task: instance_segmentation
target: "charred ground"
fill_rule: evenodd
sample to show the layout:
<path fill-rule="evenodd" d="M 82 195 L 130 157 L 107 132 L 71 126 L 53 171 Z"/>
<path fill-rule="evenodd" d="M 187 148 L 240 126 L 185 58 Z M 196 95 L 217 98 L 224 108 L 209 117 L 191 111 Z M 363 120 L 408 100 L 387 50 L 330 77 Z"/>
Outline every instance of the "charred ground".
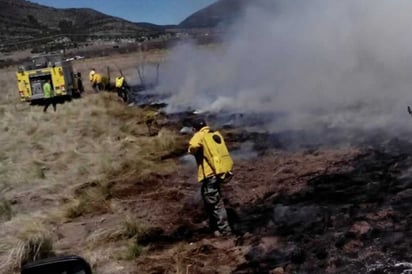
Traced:
<path fill-rule="evenodd" d="M 254 224 L 243 229 L 253 234 L 264 228 L 263 236 L 279 236 L 283 243 L 283 247 L 266 250 L 259 245 L 252 247 L 246 256 L 248 262 L 236 269 L 259 273 L 268 271 L 278 266 L 286 267 L 293 271 L 308 273 L 336 272 L 341 273 L 399 273 L 400 269 L 395 267 L 396 263 L 410 261 L 408 253 L 410 246 L 410 218 L 407 204 L 410 199 L 410 181 L 407 177 L 411 159 L 407 152 L 411 149 L 410 144 L 395 140 L 386 144 L 367 149 L 348 161 L 340 164 L 334 171 L 326 170 L 320 174 L 307 178 L 299 191 L 292 194 L 281 192 L 245 210 L 240 216 L 256 215 L 257 219 Z"/>
<path fill-rule="evenodd" d="M 170 175 L 137 185 L 131 181 L 123 191 L 130 200 L 127 205 L 134 208 L 136 216 L 144 218 L 150 217 L 151 227 L 136 240 L 147 253 L 137 259 L 138 272 L 151 273 L 167 273 L 172 272 L 185 273 L 400 273 L 409 267 L 412 259 L 408 252 L 411 246 L 411 216 L 409 211 L 412 192 L 411 187 L 412 142 L 383 134 L 360 132 L 350 137 L 341 128 L 324 131 L 323 137 L 309 132 L 289 131 L 274 133 L 252 131 L 246 128 L 264 123 L 265 116 L 237 114 L 205 114 L 209 122 L 220 127 L 235 158 L 235 178 L 228 184 L 223 186 L 223 194 L 235 235 L 227 238 L 214 238 L 205 224 L 206 218 L 203 212 L 199 186 L 196 182 L 194 163 L 185 157 L 185 142 L 178 150 L 164 158 L 175 158 L 179 163 L 179 168 Z M 162 125 L 177 130 L 187 125 L 197 115 L 190 111 L 164 115 L 166 122 Z M 141 215 L 140 208 L 151 208 L 145 216 Z M 152 107 L 161 108 L 166 105 L 154 103 Z"/>
<path fill-rule="evenodd" d="M 145 191 L 137 191 L 134 186 L 124 192 L 130 194 L 130 206 L 135 208 L 137 216 L 140 208 L 151 208 L 150 217 L 152 227 L 137 239 L 146 251 L 146 255 L 137 259 L 137 270 L 147 273 L 167 273 L 172 271 L 198 273 L 400 273 L 410 267 L 411 227 L 410 203 L 412 192 L 410 174 L 412 143 L 406 140 L 365 135 L 352 145 L 320 145 L 313 143 L 309 145 L 291 146 L 286 135 L 295 140 L 305 140 L 305 133 L 291 133 L 273 134 L 252 132 L 229 126 L 222 129 L 235 156 L 235 178 L 222 188 L 232 225 L 236 235 L 228 238 L 214 238 L 206 227 L 198 185 L 195 180 L 193 163 L 182 158 L 177 172 L 141 186 Z M 169 117 L 169 126 L 182 127 L 194 116 L 189 111 Z M 169 157 L 182 157 L 184 148 Z M 244 151 L 245 143 L 251 144 L 251 150 Z"/>

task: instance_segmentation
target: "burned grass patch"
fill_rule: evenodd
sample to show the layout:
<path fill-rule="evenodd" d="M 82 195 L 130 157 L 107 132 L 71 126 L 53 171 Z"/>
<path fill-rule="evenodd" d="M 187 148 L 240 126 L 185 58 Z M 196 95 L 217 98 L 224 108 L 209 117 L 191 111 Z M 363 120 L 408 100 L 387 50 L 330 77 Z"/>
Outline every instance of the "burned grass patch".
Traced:
<path fill-rule="evenodd" d="M 357 272 L 370 273 L 372 267 L 377 271 L 389 271 L 387 273 L 398 273 L 399 269 L 395 265 L 400 262 L 410 262 L 412 258 L 407 251 L 410 245 L 411 221 L 409 210 L 411 201 L 411 190 L 410 168 L 412 161 L 410 154 L 412 147 L 408 141 L 393 140 L 383 144 L 370 147 L 341 167 L 341 170 L 335 168 L 333 172 L 327 171 L 307 179 L 307 184 L 300 191 L 293 193 L 281 192 L 270 200 L 266 199 L 259 200 L 239 211 L 238 228 L 243 235 L 249 233 L 253 235 L 252 248 L 246 256 L 248 262 L 238 267 L 236 273 L 244 273 L 248 271 L 266 273 L 277 267 L 281 267 L 288 272 L 299 272 L 322 273 L 326 272 L 353 273 Z M 281 238 L 282 248 L 261 249 L 263 236 L 276 236 Z"/>

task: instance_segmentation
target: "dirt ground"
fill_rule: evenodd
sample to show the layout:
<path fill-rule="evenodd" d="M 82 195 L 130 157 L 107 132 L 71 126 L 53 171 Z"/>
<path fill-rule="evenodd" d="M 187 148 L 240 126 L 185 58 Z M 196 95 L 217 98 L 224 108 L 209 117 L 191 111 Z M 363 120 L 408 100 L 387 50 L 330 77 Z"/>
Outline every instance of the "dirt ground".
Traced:
<path fill-rule="evenodd" d="M 247 159 L 240 157 L 236 160 L 234 180 L 221 188 L 235 234 L 229 237 L 215 237 L 207 228 L 199 191 L 200 187 L 195 181 L 193 163 L 187 160 L 180 159 L 180 168 L 174 173 L 165 177 L 142 178 L 131 178 L 124 182 L 116 184 L 112 190 L 118 206 L 133 212 L 133 217 L 144 221 L 150 226 L 137 240 L 142 249 L 141 255 L 134 261 L 117 260 L 116 247 L 101 248 L 102 256 L 92 261 L 97 273 L 399 273 L 408 268 L 408 264 L 401 264 L 411 259 L 407 252 L 410 248 L 410 216 L 405 203 L 410 203 L 410 181 L 406 180 L 401 171 L 412 159 L 398 148 L 406 144 L 393 144 L 389 149 L 377 148 L 372 150 L 348 149 L 325 149 L 295 152 L 268 150 L 262 155 Z M 64 250 L 64 245 L 81 246 L 85 236 L 91 231 L 114 225 L 117 216 L 106 214 L 102 216 L 90 216 L 62 225 L 58 228 L 61 238 L 57 245 Z"/>
<path fill-rule="evenodd" d="M 113 250 L 109 261 L 106 256 L 93 262 L 98 273 L 117 273 L 113 270 L 122 268 L 122 273 L 215 273 L 245 272 L 241 268 L 248 264 L 248 254 L 253 246 L 261 246 L 266 249 L 281 248 L 282 240 L 279 235 L 267 233 L 267 226 L 271 221 L 266 209 L 260 209 L 281 193 L 294 194 L 304 188 L 308 179 L 336 168 L 355 156 L 357 151 L 347 151 L 332 150 L 314 153 L 289 153 L 274 151 L 265 156 L 257 158 L 236 160 L 235 177 L 231 182 L 223 186 L 222 191 L 236 235 L 224 238 L 215 237 L 207 228 L 200 192 L 200 186 L 195 179 L 195 168 L 190 160 L 180 160 L 180 167 L 177 172 L 168 176 L 143 179 L 131 178 L 124 182 L 118 182 L 111 191 L 118 207 L 123 207 L 125 211 L 132 212 L 133 217 L 144 221 L 151 226 L 137 241 L 143 246 L 144 253 L 133 264 L 116 260 L 116 250 Z M 82 244 L 87 236 L 92 231 L 112 226 L 116 223 L 116 216 L 105 214 L 97 216 L 87 216 L 59 226 L 58 233 L 61 237 L 55 246 L 60 250 L 68 249 L 73 252 L 73 246 L 79 246 L 78 252 L 82 253 Z M 275 261 L 272 268 L 277 268 Z"/>

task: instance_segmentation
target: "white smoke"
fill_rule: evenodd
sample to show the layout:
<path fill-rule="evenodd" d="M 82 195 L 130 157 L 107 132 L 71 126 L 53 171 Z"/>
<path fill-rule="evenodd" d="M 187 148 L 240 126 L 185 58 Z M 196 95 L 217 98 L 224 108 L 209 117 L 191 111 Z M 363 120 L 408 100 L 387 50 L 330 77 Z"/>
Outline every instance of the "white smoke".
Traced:
<path fill-rule="evenodd" d="M 292 0 L 274 2 L 249 7 L 237 23 L 233 25 L 224 45 L 213 50 L 203 49 L 186 44 L 174 50 L 166 69 L 161 74 L 161 86 L 174 94 L 169 102 L 169 110 L 193 109 L 219 111 L 287 113 L 285 117 L 272 123 L 273 129 L 309 129 L 319 126 L 355 128 L 375 128 L 393 131 L 412 127 L 412 120 L 406 111 L 406 106 L 412 103 L 412 22 L 412 1 L 406 0 L 383 1 L 365 0 Z"/>

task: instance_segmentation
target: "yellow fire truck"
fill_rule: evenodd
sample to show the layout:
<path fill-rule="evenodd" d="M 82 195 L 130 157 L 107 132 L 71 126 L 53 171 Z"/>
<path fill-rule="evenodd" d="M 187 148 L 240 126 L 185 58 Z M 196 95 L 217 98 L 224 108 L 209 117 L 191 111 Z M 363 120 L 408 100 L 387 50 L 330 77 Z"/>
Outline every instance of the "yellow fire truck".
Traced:
<path fill-rule="evenodd" d="M 17 78 L 17 84 L 20 97 L 22 101 L 34 102 L 43 100 L 43 92 L 42 87 L 45 82 L 50 79 L 55 96 L 69 100 L 73 97 L 80 97 L 83 90 L 83 86 L 80 73 L 74 75 L 72 65 L 70 61 L 65 61 L 62 55 L 57 54 L 55 55 L 46 55 L 34 57 L 31 61 L 25 63 L 19 67 L 16 74 Z"/>

